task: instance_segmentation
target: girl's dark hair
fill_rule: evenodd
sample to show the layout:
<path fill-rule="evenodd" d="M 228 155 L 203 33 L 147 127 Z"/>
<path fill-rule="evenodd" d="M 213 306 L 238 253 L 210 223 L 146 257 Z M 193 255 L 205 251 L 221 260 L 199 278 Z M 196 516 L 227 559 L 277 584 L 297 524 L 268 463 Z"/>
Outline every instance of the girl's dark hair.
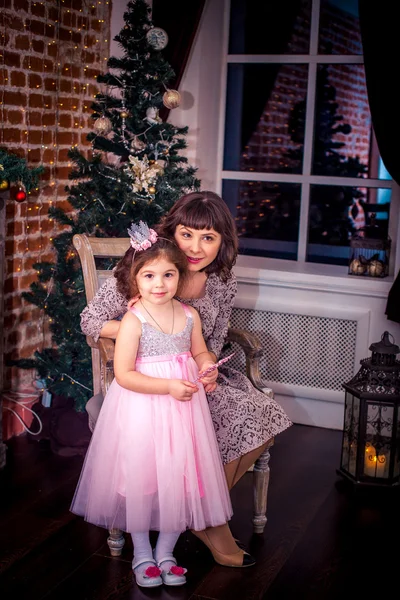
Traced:
<path fill-rule="evenodd" d="M 207 274 L 216 273 L 225 281 L 229 278 L 231 269 L 235 263 L 238 252 L 238 239 L 234 220 L 226 204 L 220 196 L 210 191 L 193 192 L 182 196 L 162 218 L 156 229 L 160 236 L 173 240 L 176 229 L 179 225 L 198 230 L 205 229 L 213 229 L 222 235 L 221 246 L 217 255 L 213 262 L 204 269 Z"/>
<path fill-rule="evenodd" d="M 128 300 L 137 295 L 138 291 L 136 280 L 137 273 L 146 264 L 163 257 L 175 265 L 179 273 L 179 279 L 178 288 L 176 293 L 178 297 L 183 285 L 186 277 L 188 265 L 186 255 L 179 248 L 174 241 L 159 238 L 150 248 L 139 252 L 130 247 L 117 265 L 114 272 L 114 276 L 117 280 L 117 290 Z"/>

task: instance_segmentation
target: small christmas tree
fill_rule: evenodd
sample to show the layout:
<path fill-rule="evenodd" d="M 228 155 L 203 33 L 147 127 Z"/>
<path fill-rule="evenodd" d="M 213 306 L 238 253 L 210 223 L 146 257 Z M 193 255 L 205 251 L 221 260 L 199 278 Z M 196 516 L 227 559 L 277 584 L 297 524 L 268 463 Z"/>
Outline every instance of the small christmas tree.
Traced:
<path fill-rule="evenodd" d="M 50 392 L 74 398 L 76 410 L 82 410 L 92 393 L 91 362 L 90 350 L 80 329 L 80 314 L 86 303 L 80 264 L 73 249 L 72 236 L 77 233 L 100 236 L 126 237 L 130 222 L 142 220 L 153 226 L 183 193 L 199 189 L 200 182 L 195 176 L 195 170 L 180 153 L 186 146 L 187 128 L 178 128 L 161 120 L 158 114 L 160 106 L 175 108 L 179 103 L 178 91 L 168 89 L 167 84 L 174 76 L 173 68 L 164 60 L 161 51 L 169 39 L 165 31 L 153 26 L 150 17 L 150 9 L 145 0 L 132 0 L 128 5 L 124 17 L 125 25 L 116 38 L 124 52 L 121 58 L 111 57 L 108 61 L 109 72 L 98 77 L 98 82 L 103 84 L 103 91 L 97 95 L 93 107 L 94 131 L 88 135 L 94 149 L 88 158 L 76 148 L 71 149 L 70 156 L 75 166 L 69 177 L 74 183 L 66 188 L 69 202 L 76 211 L 73 216 L 56 207 L 49 210 L 49 216 L 66 227 L 53 241 L 57 258 L 55 263 L 43 262 L 33 265 L 38 274 L 38 281 L 31 285 L 31 291 L 24 294 L 25 298 L 45 311 L 49 317 L 53 346 L 35 354 L 35 358 L 15 362 L 20 368 L 35 368 Z"/>
<path fill-rule="evenodd" d="M 349 135 L 352 130 L 351 125 L 343 122 L 343 116 L 338 114 L 338 103 L 336 99 L 336 88 L 330 83 L 329 78 L 328 66 L 322 65 L 317 82 L 317 96 L 315 129 L 318 133 L 314 141 L 313 171 L 315 175 L 338 177 L 361 177 L 367 172 L 367 168 L 360 160 L 358 156 L 348 158 L 339 152 L 345 146 L 345 142 L 335 140 L 336 134 Z M 346 245 L 355 229 L 355 222 L 358 212 L 362 210 L 362 203 L 364 196 L 357 188 L 341 186 L 315 186 L 310 209 L 310 221 L 309 242 L 336 245 Z M 287 152 L 287 158 L 295 164 L 301 164 L 304 140 L 305 118 L 305 100 L 296 104 L 292 112 L 289 124 L 289 129 L 292 141 L 300 144 L 300 149 Z"/>

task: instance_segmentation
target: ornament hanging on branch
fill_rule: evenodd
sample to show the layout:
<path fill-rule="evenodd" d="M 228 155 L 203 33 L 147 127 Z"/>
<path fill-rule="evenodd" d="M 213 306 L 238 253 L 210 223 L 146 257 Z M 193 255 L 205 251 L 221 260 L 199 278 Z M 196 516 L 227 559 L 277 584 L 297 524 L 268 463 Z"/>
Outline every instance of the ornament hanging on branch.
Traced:
<path fill-rule="evenodd" d="M 177 108 L 180 104 L 181 100 L 181 96 L 179 92 L 176 90 L 171 89 L 167 89 L 165 93 L 163 95 L 163 103 L 166 108 L 171 109 Z"/>
<path fill-rule="evenodd" d="M 159 116 L 157 107 L 151 106 L 146 111 L 146 115 L 145 120 L 146 120 L 151 124 L 158 124 L 162 122 L 162 120 Z"/>
<path fill-rule="evenodd" d="M 105 136 L 109 134 L 111 132 L 112 128 L 112 124 L 109 118 L 104 116 L 99 118 L 94 122 L 94 130 L 95 130 L 97 134 Z"/>
<path fill-rule="evenodd" d="M 133 150 L 140 151 L 145 150 L 143 149 L 147 146 L 146 145 L 138 136 L 134 136 L 133 140 L 131 142 L 131 147 Z"/>
<path fill-rule="evenodd" d="M 163 50 L 167 46 L 168 42 L 168 36 L 166 32 L 161 28 L 157 27 L 153 27 L 146 33 L 146 38 L 148 43 L 153 49 L 158 50 Z"/>
<path fill-rule="evenodd" d="M 150 163 L 146 154 L 142 160 L 134 156 L 129 156 L 130 165 L 126 170 L 133 181 L 132 186 L 132 191 L 136 193 L 144 191 L 150 194 L 156 194 L 156 189 L 154 184 L 158 176 L 162 175 L 164 173 L 164 169 L 156 162 Z"/>
<path fill-rule="evenodd" d="M 1 163 L 0 165 L 0 191 L 4 191 L 8 189 L 9 187 L 9 182 L 5 179 L 2 178 L 2 174 L 1 172 L 4 171 L 4 167 Z"/>
<path fill-rule="evenodd" d="M 15 195 L 15 200 L 18 202 L 23 202 L 26 200 L 27 196 L 26 192 L 23 186 L 21 185 L 20 185 L 18 190 Z"/>

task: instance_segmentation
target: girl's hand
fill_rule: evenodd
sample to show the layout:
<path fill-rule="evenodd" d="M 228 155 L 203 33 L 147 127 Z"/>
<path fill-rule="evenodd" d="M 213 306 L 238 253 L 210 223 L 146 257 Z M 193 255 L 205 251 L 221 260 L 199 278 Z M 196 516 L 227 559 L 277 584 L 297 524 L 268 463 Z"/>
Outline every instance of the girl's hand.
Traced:
<path fill-rule="evenodd" d="M 132 308 L 140 298 L 140 295 L 137 295 L 129 300 L 127 306 L 128 310 Z"/>
<path fill-rule="evenodd" d="M 213 361 L 208 360 L 203 363 L 202 364 L 200 369 L 199 367 L 199 374 L 200 380 L 203 384 L 205 386 L 210 384 L 214 384 L 216 382 L 218 375 L 218 369 L 216 368 L 209 373 L 204 377 L 201 377 L 201 373 L 205 371 L 206 369 L 215 364 Z M 207 390 L 206 388 L 206 391 L 214 391 L 212 390 Z"/>
<path fill-rule="evenodd" d="M 169 382 L 169 386 L 168 390 L 169 394 L 177 400 L 184 402 L 192 400 L 193 393 L 198 392 L 198 387 L 190 381 L 174 379 Z"/>

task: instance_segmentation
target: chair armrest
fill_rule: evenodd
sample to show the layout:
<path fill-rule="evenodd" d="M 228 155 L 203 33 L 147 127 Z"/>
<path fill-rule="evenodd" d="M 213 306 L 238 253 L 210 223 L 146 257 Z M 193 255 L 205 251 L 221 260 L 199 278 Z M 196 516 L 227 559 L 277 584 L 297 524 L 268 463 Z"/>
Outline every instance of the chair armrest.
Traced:
<path fill-rule="evenodd" d="M 273 390 L 264 383 L 261 377 L 259 363 L 260 359 L 263 354 L 263 348 L 258 336 L 246 330 L 242 329 L 232 328 L 228 328 L 227 341 L 234 342 L 241 346 L 242 350 L 244 351 L 246 362 L 246 373 L 248 378 L 255 387 L 273 399 Z"/>
<path fill-rule="evenodd" d="M 115 341 L 111 339 L 107 338 L 99 338 L 98 343 L 98 348 L 100 352 L 101 364 L 101 385 L 104 397 L 108 390 L 113 380 L 114 376 L 114 370 L 113 365 L 114 359 L 115 345 Z"/>
<path fill-rule="evenodd" d="M 93 337 L 88 335 L 86 338 L 87 343 L 90 347 L 95 349 L 99 349 L 99 347 L 98 342 L 95 341 Z"/>

